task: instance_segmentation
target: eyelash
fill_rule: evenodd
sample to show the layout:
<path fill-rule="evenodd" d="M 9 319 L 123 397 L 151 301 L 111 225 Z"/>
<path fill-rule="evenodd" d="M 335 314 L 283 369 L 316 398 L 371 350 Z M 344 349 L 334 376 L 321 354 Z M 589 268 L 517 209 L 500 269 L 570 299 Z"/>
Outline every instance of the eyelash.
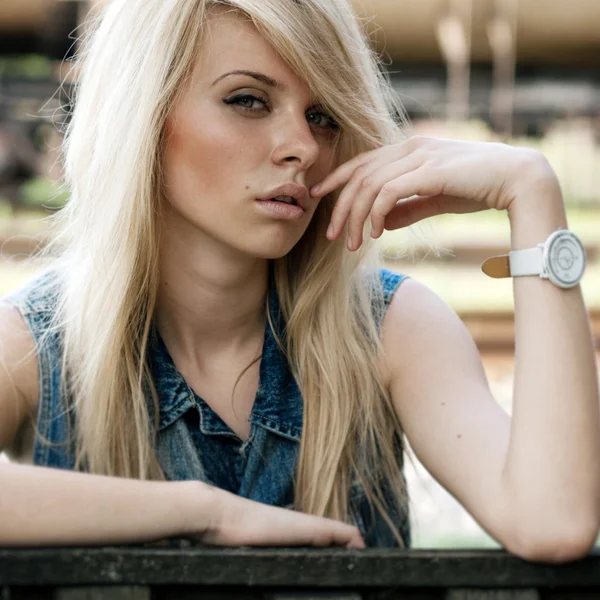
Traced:
<path fill-rule="evenodd" d="M 270 105 L 268 101 L 254 95 L 245 93 L 247 94 L 241 94 L 224 100 L 224 103 L 228 105 L 236 105 L 245 110 L 253 112 L 256 112 L 256 109 L 249 108 L 241 105 L 241 102 L 249 99 L 253 101 L 257 101 L 261 103 L 270 110 Z M 322 111 L 311 111 L 311 114 L 317 113 L 325 117 L 327 121 L 327 126 L 316 126 L 320 128 L 327 128 L 334 132 L 339 131 L 340 125 L 328 114 Z"/>

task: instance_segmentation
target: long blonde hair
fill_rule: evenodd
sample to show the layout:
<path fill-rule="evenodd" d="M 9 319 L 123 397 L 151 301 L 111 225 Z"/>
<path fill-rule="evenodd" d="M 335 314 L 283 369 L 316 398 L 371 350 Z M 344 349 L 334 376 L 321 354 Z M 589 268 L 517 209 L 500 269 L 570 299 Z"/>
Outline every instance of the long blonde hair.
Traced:
<path fill-rule="evenodd" d="M 59 256 L 56 263 L 61 294 L 54 325 L 64 331 L 63 387 L 75 403 L 77 468 L 101 474 L 146 479 L 165 479 L 153 448 L 157 423 L 150 423 L 147 403 L 149 395 L 157 408 L 158 401 L 148 364 L 149 341 L 157 292 L 162 178 L 160 152 L 165 121 L 202 47 L 202 37 L 211 8 L 223 5 L 246 15 L 341 124 L 338 161 L 403 138 L 401 128 L 392 115 L 404 115 L 347 0 L 113 0 L 101 15 L 94 16 L 87 25 L 89 37 L 79 55 L 75 108 L 65 136 L 65 174 L 71 200 L 56 217 L 57 235 L 50 252 Z M 377 322 L 383 312 L 383 298 L 376 267 L 370 264 L 370 237 L 359 253 L 346 252 L 343 239 L 331 244 L 324 237 L 334 197 L 322 201 L 305 235 L 287 256 L 273 261 L 272 268 L 286 328 L 285 338 L 280 341 L 303 396 L 304 420 L 295 484 L 296 508 L 314 514 L 348 521 L 351 485 L 359 483 L 393 529 L 382 483 L 389 486 L 400 514 L 405 514 L 406 494 L 402 470 L 402 431 L 380 373 L 381 347 Z"/>

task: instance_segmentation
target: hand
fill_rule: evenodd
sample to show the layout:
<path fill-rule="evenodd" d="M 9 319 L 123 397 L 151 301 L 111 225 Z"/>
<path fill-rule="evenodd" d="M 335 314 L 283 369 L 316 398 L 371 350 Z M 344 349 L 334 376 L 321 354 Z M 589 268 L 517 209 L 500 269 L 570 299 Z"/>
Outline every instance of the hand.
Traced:
<path fill-rule="evenodd" d="M 205 527 L 206 520 L 201 518 L 202 530 L 194 535 L 201 543 L 225 546 L 301 546 L 361 548 L 365 546 L 358 528 L 339 521 L 314 516 L 249 500 L 222 490 L 215 489 L 214 516 L 209 527 Z"/>
<path fill-rule="evenodd" d="M 392 230 L 408 226 L 427 217 L 447 213 L 468 213 L 488 209 L 509 210 L 523 185 L 541 181 L 558 186 L 558 180 L 544 156 L 535 150 L 498 143 L 473 142 L 417 136 L 401 143 L 389 145 L 357 156 L 337 168 L 311 190 L 312 197 L 322 197 L 344 185 L 335 205 L 327 235 L 329 240 L 338 239 L 348 221 L 348 248 L 355 251 L 362 244 L 363 228 L 366 219 L 370 216 L 372 238 L 379 238 L 385 229 Z"/>

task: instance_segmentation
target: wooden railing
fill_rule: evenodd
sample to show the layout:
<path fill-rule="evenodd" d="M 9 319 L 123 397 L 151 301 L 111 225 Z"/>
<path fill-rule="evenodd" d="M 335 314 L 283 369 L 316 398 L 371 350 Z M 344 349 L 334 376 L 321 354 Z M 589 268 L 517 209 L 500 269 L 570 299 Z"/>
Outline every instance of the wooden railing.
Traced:
<path fill-rule="evenodd" d="M 0 549 L 0 599 L 5 600 L 108 600 L 155 600 L 205 598 L 224 598 L 288 600 L 300 599 L 361 600 L 589 600 L 600 597 L 600 548 L 582 560 L 560 565 L 529 563 L 499 550 L 407 551 L 371 549 L 358 551 L 306 549 L 231 549 L 189 548 L 184 550 L 130 547 L 100 548 Z"/>

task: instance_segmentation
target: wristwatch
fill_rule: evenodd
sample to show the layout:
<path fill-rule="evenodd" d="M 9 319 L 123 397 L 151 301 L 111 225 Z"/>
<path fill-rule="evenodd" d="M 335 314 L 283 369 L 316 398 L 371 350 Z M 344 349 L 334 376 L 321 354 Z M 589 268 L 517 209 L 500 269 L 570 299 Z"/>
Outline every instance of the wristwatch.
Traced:
<path fill-rule="evenodd" d="M 544 243 L 540 243 L 534 248 L 512 251 L 507 255 L 496 256 L 487 259 L 482 265 L 483 272 L 489 276 L 495 278 L 536 275 L 549 280 L 555 285 L 561 288 L 570 288 L 576 286 L 580 281 L 586 268 L 586 260 L 585 249 L 580 239 L 572 232 L 563 229 L 559 229 L 550 235 Z"/>

